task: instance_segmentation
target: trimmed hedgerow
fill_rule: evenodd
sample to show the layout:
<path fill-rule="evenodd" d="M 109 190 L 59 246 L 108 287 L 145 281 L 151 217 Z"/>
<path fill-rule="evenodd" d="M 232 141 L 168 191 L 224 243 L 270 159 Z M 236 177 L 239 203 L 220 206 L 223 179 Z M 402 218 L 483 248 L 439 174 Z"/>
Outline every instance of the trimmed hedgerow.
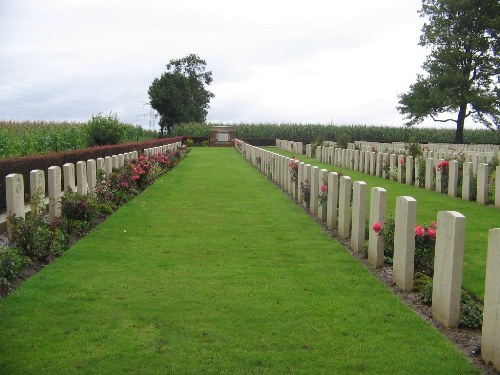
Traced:
<path fill-rule="evenodd" d="M 23 174 L 25 187 L 25 192 L 28 193 L 29 172 L 38 169 L 46 171 L 50 166 L 61 166 L 66 163 L 76 163 L 82 160 L 95 159 L 116 154 L 134 151 L 142 153 L 144 149 L 173 143 L 182 141 L 182 137 L 175 137 L 173 138 L 166 138 L 142 142 L 137 142 L 106 146 L 101 146 L 76 150 L 61 152 L 28 156 L 17 158 L 10 158 L 0 159 L 0 210 L 4 210 L 6 205 L 5 196 L 6 198 L 5 184 L 3 182 L 8 174 L 15 173 Z"/>

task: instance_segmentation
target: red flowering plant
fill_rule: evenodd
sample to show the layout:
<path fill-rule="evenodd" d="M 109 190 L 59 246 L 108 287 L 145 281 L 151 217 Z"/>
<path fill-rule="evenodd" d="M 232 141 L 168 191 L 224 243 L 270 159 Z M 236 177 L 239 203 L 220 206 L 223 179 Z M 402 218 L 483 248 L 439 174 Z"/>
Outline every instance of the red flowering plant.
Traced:
<path fill-rule="evenodd" d="M 293 157 L 293 159 L 288 163 L 288 167 L 291 175 L 291 180 L 292 182 L 296 182 L 298 179 L 298 168 L 300 160 L 295 157 Z"/>
<path fill-rule="evenodd" d="M 300 188 L 302 193 L 303 201 L 306 202 L 307 207 L 309 207 L 310 202 L 311 186 L 309 180 L 308 181 L 307 179 L 302 182 L 301 181 Z"/>
<path fill-rule="evenodd" d="M 436 167 L 436 171 L 440 171 L 441 173 L 441 183 L 442 191 L 443 193 L 447 193 L 448 188 L 449 172 L 449 161 L 447 160 L 441 160 Z"/>
<path fill-rule="evenodd" d="M 323 183 L 321 187 L 320 188 L 320 192 L 318 196 L 319 206 L 321 206 L 326 207 L 326 206 L 328 199 L 328 185 L 327 181 L 324 181 L 327 179 L 323 179 Z"/>
<path fill-rule="evenodd" d="M 421 226 L 417 225 L 415 229 L 415 268 L 419 271 L 429 276 L 433 275 L 434 258 L 435 252 L 436 232 L 437 224 L 434 222 L 429 226 Z"/>
<path fill-rule="evenodd" d="M 101 204 L 107 204 L 113 210 L 128 201 L 134 196 L 138 194 L 137 185 L 133 179 L 127 164 L 123 167 L 115 170 L 108 176 L 101 172 L 98 174 L 97 183 L 95 189 L 95 193 L 98 200 Z"/>
<path fill-rule="evenodd" d="M 103 173 L 99 174 L 95 192 L 98 199 L 101 203 L 110 205 L 112 209 L 115 209 L 132 198 L 151 184 L 163 173 L 177 165 L 183 154 L 183 150 L 178 150 L 152 156 L 140 155 L 138 160 L 126 162 L 124 166 L 115 170 L 108 177 Z"/>
<path fill-rule="evenodd" d="M 399 155 L 399 163 L 398 167 L 397 167 L 398 169 L 400 164 L 401 167 L 402 182 L 406 182 L 406 157 L 403 153 L 402 155 Z"/>
<path fill-rule="evenodd" d="M 434 222 L 429 226 L 423 226 L 417 225 L 415 228 L 415 269 L 420 272 L 432 277 L 433 271 L 434 255 L 435 251 L 436 231 L 437 224 Z M 390 218 L 385 223 L 377 222 L 370 228 L 375 231 L 377 235 L 383 238 L 384 242 L 384 254 L 386 262 L 392 263 L 394 252 L 394 244 L 395 222 L 394 218 Z"/>
<path fill-rule="evenodd" d="M 382 165 L 382 170 L 385 174 L 385 178 L 388 179 L 390 178 L 390 166 L 388 158 L 387 160 L 383 160 Z"/>

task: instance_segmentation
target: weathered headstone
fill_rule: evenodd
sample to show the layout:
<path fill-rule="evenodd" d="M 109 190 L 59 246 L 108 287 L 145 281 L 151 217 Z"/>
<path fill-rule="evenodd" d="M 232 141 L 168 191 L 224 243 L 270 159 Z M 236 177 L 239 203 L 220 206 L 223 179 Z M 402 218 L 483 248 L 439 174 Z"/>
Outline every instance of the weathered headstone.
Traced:
<path fill-rule="evenodd" d="M 113 164 L 112 157 L 108 156 L 106 156 L 104 162 L 104 169 L 107 176 L 108 174 L 108 176 L 112 174 L 113 166 Z"/>
<path fill-rule="evenodd" d="M 97 158 L 96 163 L 96 171 L 100 171 L 105 172 L 104 163 L 104 158 Z"/>
<path fill-rule="evenodd" d="M 297 201 L 300 205 L 301 204 L 303 200 L 303 196 L 302 192 L 300 188 L 301 184 L 304 180 L 304 174 L 305 164 L 304 162 L 300 162 L 298 166 L 298 172 L 297 191 Z"/>
<path fill-rule="evenodd" d="M 44 199 L 46 195 L 45 188 L 45 174 L 43 170 L 32 170 L 30 173 L 30 193 L 31 199 L 30 203 L 32 212 L 46 209 L 45 208 L 45 204 Z"/>
<path fill-rule="evenodd" d="M 7 215 L 14 215 L 18 217 L 25 218 L 24 191 L 24 180 L 22 174 L 10 174 L 5 177 L 6 195 L 6 203 Z"/>
<path fill-rule="evenodd" d="M 354 252 L 360 252 L 365 240 L 365 234 L 366 212 L 366 183 L 363 181 L 355 181 L 353 184 L 353 191 L 352 214 L 352 225 L 351 246 Z"/>
<path fill-rule="evenodd" d="M 334 172 L 330 172 L 328 175 L 328 195 L 327 218 L 327 226 L 329 229 L 333 229 L 337 227 L 338 198 L 339 194 L 339 177 L 338 173 Z"/>
<path fill-rule="evenodd" d="M 384 262 L 384 242 L 382 237 L 378 236 L 377 232 L 373 228 L 376 223 L 381 223 L 382 227 L 385 223 L 386 218 L 387 196 L 387 192 L 385 189 L 378 187 L 371 188 L 370 208 L 369 235 L 368 262 L 377 268 L 382 266 Z"/>
<path fill-rule="evenodd" d="M 382 159 L 383 154 L 379 152 L 379 153 L 376 154 L 376 165 L 375 174 L 377 177 L 381 177 L 381 173 Z"/>
<path fill-rule="evenodd" d="M 477 168 L 477 197 L 476 201 L 480 204 L 488 204 L 488 192 L 489 172 L 489 168 L 488 164 L 480 163 Z"/>
<path fill-rule="evenodd" d="M 338 235 L 344 239 L 348 239 L 350 234 L 351 210 L 351 204 L 350 206 L 352 191 L 352 179 L 348 176 L 343 176 L 340 178 L 339 197 L 339 205 L 338 228 Z"/>
<path fill-rule="evenodd" d="M 410 155 L 406 157 L 406 171 L 405 182 L 407 185 L 411 185 L 413 184 L 414 166 L 414 160 L 412 156 Z"/>
<path fill-rule="evenodd" d="M 472 163 L 470 162 L 464 162 L 463 165 L 463 169 L 462 190 L 462 199 L 466 200 L 470 200 L 471 194 L 470 196 L 470 191 L 471 181 L 473 176 L 472 167 Z"/>
<path fill-rule="evenodd" d="M 433 159 L 429 157 L 425 161 L 425 189 L 431 191 L 433 190 L 434 166 L 434 159 Z"/>
<path fill-rule="evenodd" d="M 486 269 L 486 276 L 484 298 L 484 306 L 481 345 L 481 350 L 482 358 L 488 363 L 492 363 L 496 370 L 500 371 L 500 315 L 499 311 L 500 307 L 500 274 L 498 271 L 500 268 L 500 228 L 489 229 Z"/>
<path fill-rule="evenodd" d="M 447 328 L 457 327 L 459 321 L 461 290 L 463 266 L 464 241 L 465 225 L 465 217 L 460 213 L 453 211 L 440 211 L 438 215 L 434 267 L 432 302 L 432 313 L 433 317 Z"/>
<path fill-rule="evenodd" d="M 403 182 L 403 167 L 405 163 L 405 157 L 401 155 L 398 155 L 397 158 L 398 169 L 397 170 L 397 181 L 401 183 Z"/>
<path fill-rule="evenodd" d="M 311 170 L 311 184 L 310 205 L 310 211 L 313 215 L 317 215 L 318 213 L 318 204 L 319 182 L 319 168 L 315 166 L 313 166 Z"/>
<path fill-rule="evenodd" d="M 456 160 L 450 160 L 449 163 L 448 189 L 448 195 L 454 197 L 458 196 L 457 195 L 458 184 L 459 170 L 459 162 Z"/>
<path fill-rule="evenodd" d="M 75 167 L 73 163 L 66 163 L 63 165 L 64 187 L 64 192 L 67 192 L 72 193 L 76 191 L 75 176 Z"/>
<path fill-rule="evenodd" d="M 393 268 L 394 281 L 398 287 L 405 291 L 411 291 L 413 287 L 414 261 L 415 241 L 416 211 L 416 199 L 406 196 L 399 196 L 396 201 L 395 224 L 394 245 Z"/>
<path fill-rule="evenodd" d="M 49 207 L 49 222 L 52 223 L 55 218 L 61 216 L 61 212 L 60 199 L 62 195 L 61 182 L 61 168 L 57 166 L 52 166 L 48 168 L 48 185 Z"/>
<path fill-rule="evenodd" d="M 119 162 L 118 155 L 112 155 L 112 169 L 115 170 L 119 168 Z M 152 155 L 152 152 L 151 153 Z"/>
<path fill-rule="evenodd" d="M 396 155 L 392 153 L 389 156 L 389 164 L 390 162 L 389 170 L 390 178 L 391 180 L 395 179 L 396 171 L 396 161 L 397 155 Z"/>
<path fill-rule="evenodd" d="M 79 194 L 84 195 L 88 194 L 88 185 L 87 178 L 86 163 L 82 161 L 78 161 L 76 167 L 77 190 L 78 195 Z"/>
<path fill-rule="evenodd" d="M 87 160 L 87 180 L 89 192 L 92 195 L 94 195 L 97 182 L 97 177 L 96 160 L 94 159 L 91 159 Z"/>

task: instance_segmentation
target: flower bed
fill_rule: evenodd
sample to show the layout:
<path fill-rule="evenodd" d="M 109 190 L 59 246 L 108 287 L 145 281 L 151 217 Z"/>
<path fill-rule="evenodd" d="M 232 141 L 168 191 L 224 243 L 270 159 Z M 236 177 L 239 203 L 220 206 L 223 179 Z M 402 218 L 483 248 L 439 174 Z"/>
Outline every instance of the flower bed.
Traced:
<path fill-rule="evenodd" d="M 175 151 L 171 151 L 165 154 L 150 156 L 140 155 L 138 160 L 127 162 L 123 167 L 113 171 L 109 176 L 99 172 L 98 181 L 94 194 L 84 195 L 73 193 L 65 193 L 61 199 L 61 216 L 51 223 L 48 222 L 45 208 L 32 209 L 25 219 L 11 216 L 8 219 L 10 229 L 8 239 L 0 242 L 0 296 L 8 294 L 23 274 L 28 275 L 34 272 L 26 272 L 26 267 L 36 267 L 40 264 L 47 264 L 65 252 L 72 244 L 92 230 L 99 223 L 114 211 L 144 190 L 160 176 L 175 167 L 185 156 L 190 151 L 186 147 L 180 147 Z M 38 197 L 32 197 L 31 203 L 32 207 L 41 207 L 37 201 Z"/>

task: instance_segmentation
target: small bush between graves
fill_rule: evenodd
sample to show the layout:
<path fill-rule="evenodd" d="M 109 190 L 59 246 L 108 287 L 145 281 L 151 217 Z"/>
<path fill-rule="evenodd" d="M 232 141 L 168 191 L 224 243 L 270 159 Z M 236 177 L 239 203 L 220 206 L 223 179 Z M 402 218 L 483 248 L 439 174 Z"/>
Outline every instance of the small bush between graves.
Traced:
<path fill-rule="evenodd" d="M 461 291 L 460 309 L 459 326 L 461 327 L 477 329 L 481 328 L 483 319 L 483 304 L 469 292 L 463 289 Z M 431 280 L 422 288 L 419 294 L 423 303 L 427 305 L 432 305 L 432 290 L 433 284 Z"/>
<path fill-rule="evenodd" d="M 68 238 L 67 234 L 62 228 L 59 221 L 49 224 L 46 220 L 46 213 L 43 209 L 39 211 L 32 211 L 26 215 L 25 219 L 18 217 L 9 217 L 8 221 L 10 229 L 9 240 L 15 247 L 19 249 L 22 255 L 34 260 L 46 262 L 50 261 L 52 257 L 60 256 L 68 247 Z"/>
<path fill-rule="evenodd" d="M 18 277 L 22 268 L 27 265 L 31 263 L 30 259 L 27 257 L 22 255 L 18 248 L 9 246 L 8 245 L 0 244 L 0 290 L 8 289 L 10 281 Z"/>
<path fill-rule="evenodd" d="M 434 275 L 433 274 L 434 253 L 436 238 L 436 224 L 434 221 L 430 226 L 426 225 L 422 226 L 416 224 L 415 231 L 415 270 L 430 276 Z M 378 236 L 382 237 L 384 241 L 384 256 L 387 263 L 392 263 L 394 252 L 394 245 L 395 223 L 394 218 L 390 218 L 384 223 L 378 222 L 373 225 L 372 229 L 376 232 Z"/>
<path fill-rule="evenodd" d="M 436 230 L 436 223 L 433 222 L 430 226 L 421 226 L 417 225 L 415 229 L 415 266 L 414 291 L 418 293 L 423 303 L 428 305 L 432 305 L 432 285 L 433 265 L 435 252 Z M 460 315 L 459 326 L 470 328 L 480 328 L 482 325 L 482 316 L 483 308 L 482 303 L 469 292 L 462 290 L 460 306 Z M 394 252 L 394 236 L 395 226 L 394 219 L 390 218 L 384 223 L 379 222 L 374 224 L 372 229 L 380 236 L 384 239 L 384 255 L 387 262 L 392 263 L 392 259 Z"/>
<path fill-rule="evenodd" d="M 27 266 L 34 261 L 47 264 L 56 257 L 62 255 L 70 246 L 74 242 L 88 233 L 100 222 L 108 216 L 121 205 L 127 202 L 151 184 L 160 176 L 176 166 L 179 162 L 190 151 L 185 146 L 176 151 L 150 157 L 141 155 L 138 161 L 127 162 L 125 166 L 115 171 L 109 177 L 100 172 L 95 194 L 84 195 L 72 192 L 66 192 L 60 200 L 61 216 L 49 223 L 45 205 L 40 206 L 35 196 L 31 201 L 32 211 L 27 213 L 25 219 L 13 216 L 7 217 L 10 230 L 8 243 L 0 244 L 0 292 L 5 293 L 14 279 L 18 278 L 23 267 Z"/>

